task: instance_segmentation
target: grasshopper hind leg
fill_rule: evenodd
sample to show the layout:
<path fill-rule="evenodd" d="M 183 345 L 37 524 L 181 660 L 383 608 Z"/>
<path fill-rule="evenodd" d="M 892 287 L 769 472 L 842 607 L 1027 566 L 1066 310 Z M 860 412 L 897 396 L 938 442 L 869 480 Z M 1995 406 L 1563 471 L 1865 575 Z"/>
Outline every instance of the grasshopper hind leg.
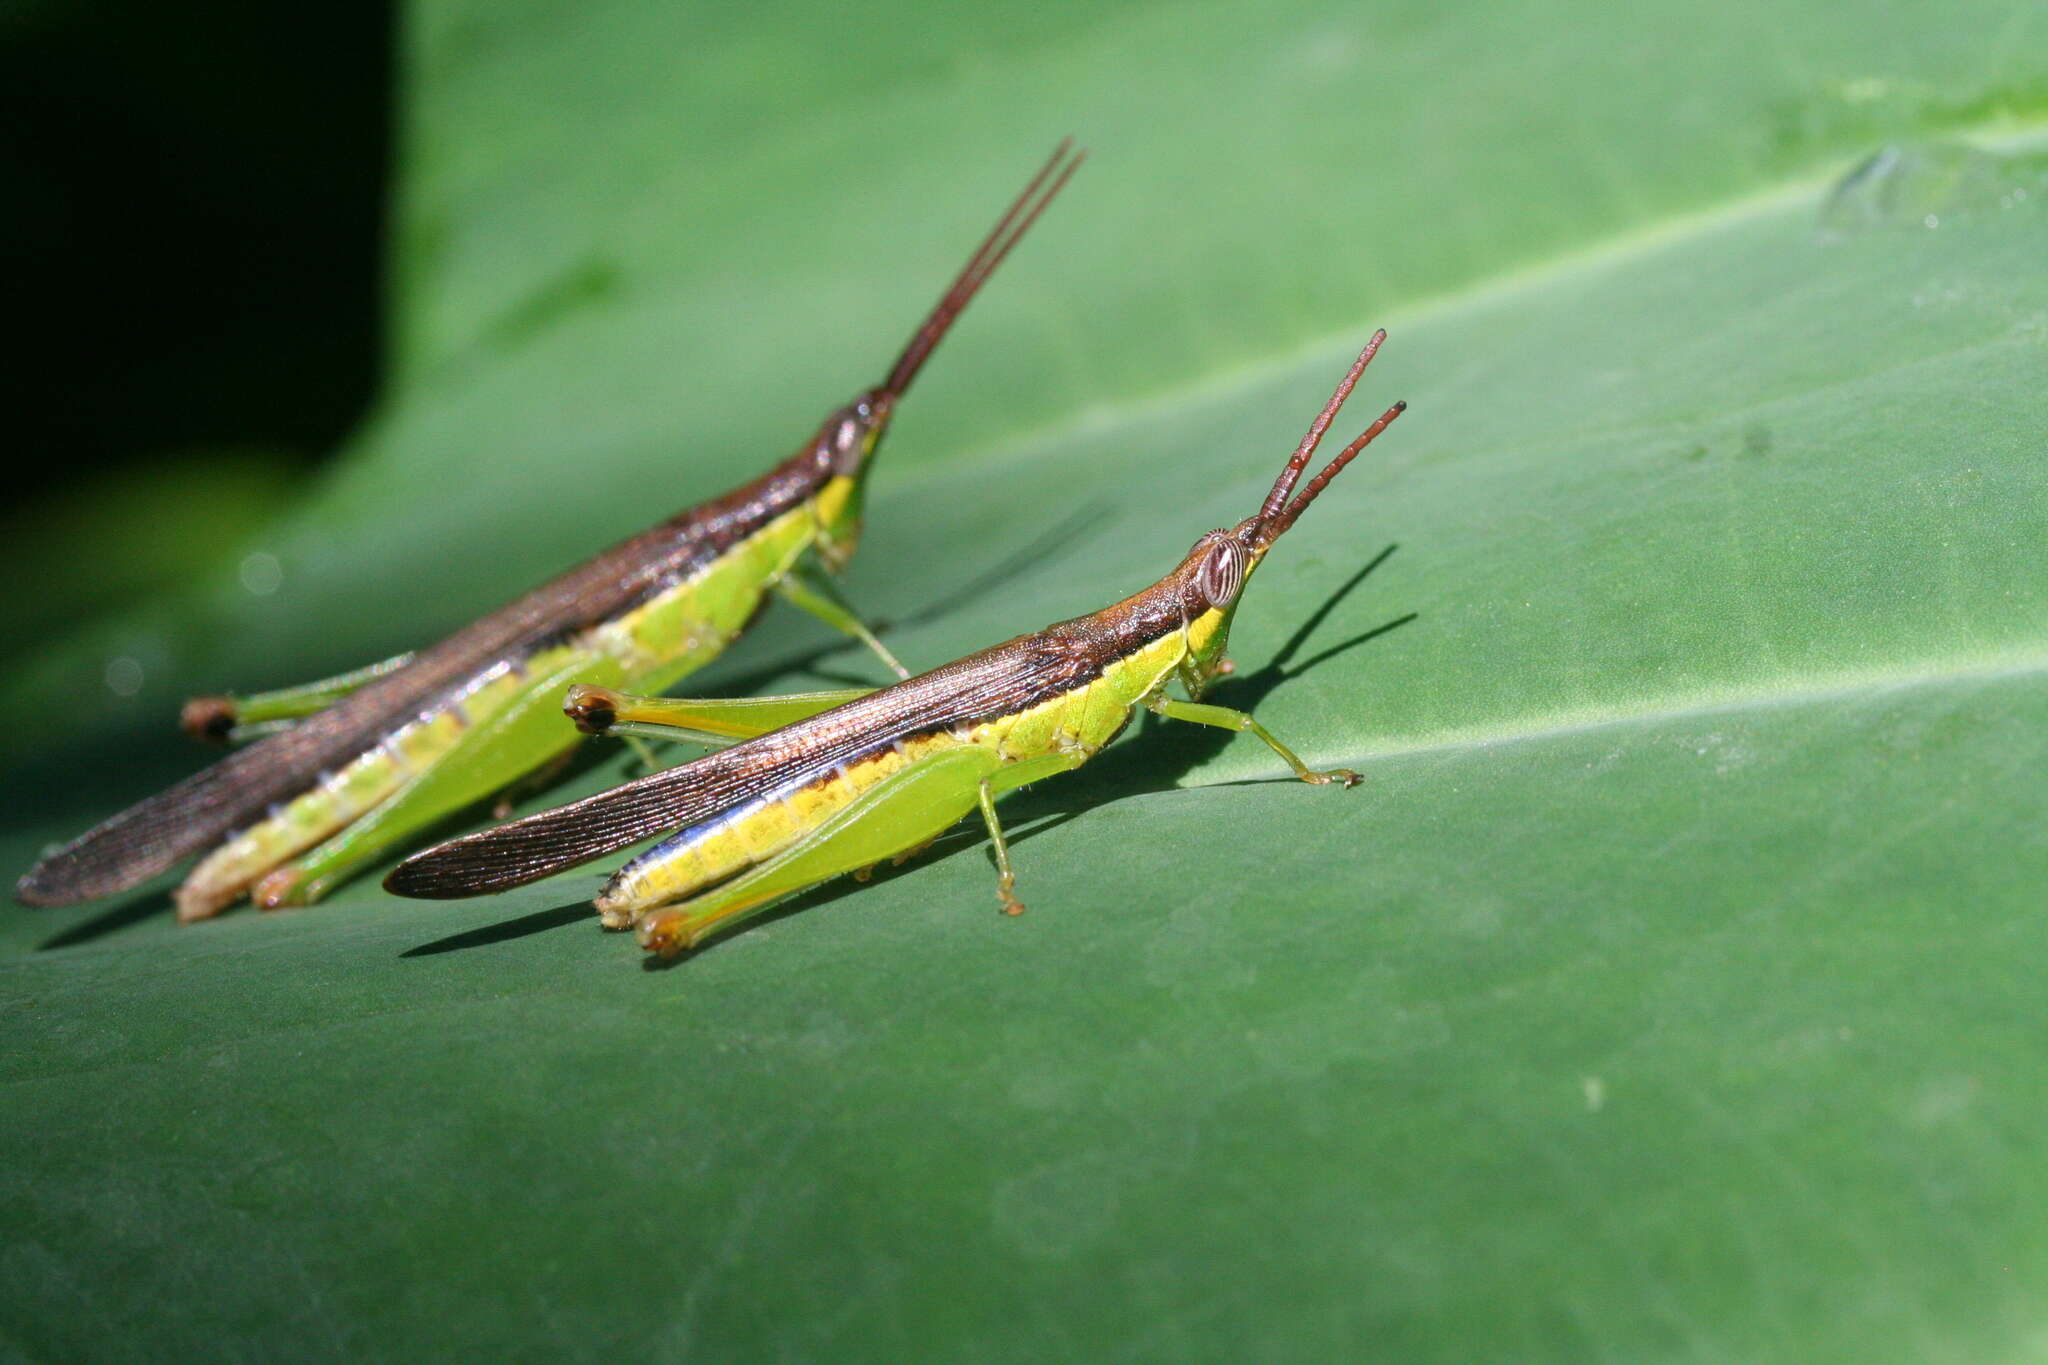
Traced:
<path fill-rule="evenodd" d="M 236 744 L 287 728 L 296 721 L 329 707 L 362 687 L 409 664 L 415 656 L 410 652 L 340 675 L 274 691 L 244 696 L 225 694 L 199 696 L 188 699 L 181 710 L 180 727 L 195 740 L 216 745 Z"/>
<path fill-rule="evenodd" d="M 966 745 L 927 754 L 879 782 L 785 851 L 717 887 L 671 906 L 638 909 L 614 899 L 612 887 L 597 902 L 608 923 L 632 922 L 643 948 L 668 959 L 759 913 L 775 901 L 838 875 L 854 873 L 887 859 L 898 859 L 922 849 L 979 804 L 990 827 L 1000 876 L 999 895 L 1007 914 L 1022 911 L 1013 891 L 1015 877 L 992 802 L 1000 794 L 1085 762 L 1084 752 L 1062 752 L 1006 763 L 992 750 Z"/>
<path fill-rule="evenodd" d="M 995 752 L 974 746 L 942 749 L 919 758 L 881 780 L 785 850 L 715 888 L 667 907 L 635 907 L 618 900 L 615 882 L 597 902 L 609 919 L 631 918 L 642 946 L 661 957 L 672 957 L 756 915 L 775 901 L 841 874 L 852 873 L 933 839 L 975 807 L 985 779 L 1002 764 Z"/>
<path fill-rule="evenodd" d="M 225 841 L 197 863 L 174 895 L 178 920 L 187 923 L 217 915 L 284 867 L 331 841 L 366 812 L 375 809 L 405 782 L 405 770 L 389 755 L 371 753 L 324 780 Z M 424 748 L 442 738 L 431 729 L 412 738 Z"/>

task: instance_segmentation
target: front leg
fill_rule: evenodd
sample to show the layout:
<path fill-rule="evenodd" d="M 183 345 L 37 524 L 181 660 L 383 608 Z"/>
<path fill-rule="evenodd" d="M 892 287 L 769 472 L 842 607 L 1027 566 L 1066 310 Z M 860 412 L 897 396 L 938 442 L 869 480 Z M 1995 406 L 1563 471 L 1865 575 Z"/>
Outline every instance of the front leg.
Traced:
<path fill-rule="evenodd" d="M 1361 775 L 1347 768 L 1324 771 L 1312 770 L 1290 749 L 1282 743 L 1248 713 L 1210 704 L 1172 700 L 1160 694 L 1145 700 L 1147 708 L 1167 718 L 1208 725 L 1232 731 L 1250 731 L 1259 737 L 1287 763 L 1299 779 L 1314 784 L 1339 783 L 1349 788 L 1362 780 Z"/>
<path fill-rule="evenodd" d="M 911 677 L 908 671 L 826 579 L 806 576 L 798 569 L 793 569 L 776 582 L 776 590 L 791 604 L 862 643 L 868 648 L 902 680 Z"/>

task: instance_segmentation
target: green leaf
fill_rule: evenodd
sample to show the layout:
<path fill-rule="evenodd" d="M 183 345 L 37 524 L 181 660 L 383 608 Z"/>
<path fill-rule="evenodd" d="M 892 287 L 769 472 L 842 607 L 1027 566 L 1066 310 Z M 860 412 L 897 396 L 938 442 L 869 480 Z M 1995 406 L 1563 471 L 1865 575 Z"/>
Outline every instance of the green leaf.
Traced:
<path fill-rule="evenodd" d="M 1406 396 L 1410 412 L 1283 540 L 1246 599 L 1224 690 L 1312 760 L 1362 768 L 1356 791 L 1299 787 L 1252 738 L 1148 723 L 1088 768 L 1008 803 L 1026 916 L 998 916 L 985 842 L 968 827 L 868 887 L 837 883 L 667 972 L 584 918 L 600 868 L 453 907 L 396 902 L 365 882 L 316 908 L 173 930 L 160 899 L 5 917 L 4 1343 L 28 1356 L 672 1356 L 864 1359 L 2029 1359 L 2043 1348 L 2041 888 L 2048 883 L 2048 270 L 2048 167 L 2029 120 L 2048 112 L 2048 52 L 2023 6 L 1518 8 L 1458 15 L 1301 6 L 731 13 L 622 0 L 549 10 L 435 3 L 413 15 L 394 376 L 383 412 L 319 496 L 247 540 L 283 571 L 260 599 L 221 574 L 51 647 L 11 684 L 18 710 L 100 692 L 109 657 L 133 661 L 144 686 L 91 711 L 92 736 L 36 726 L 12 779 L 11 867 L 195 761 L 149 736 L 182 689 L 285 682 L 413 645 L 606 541 L 757 470 L 878 369 L 1023 173 L 1070 128 L 1096 155 L 949 342 L 899 419 L 850 588 L 915 667 L 1101 604 L 1158 576 L 1201 531 L 1245 515 L 1370 327 L 1393 333 L 1346 424 Z M 869 664 L 783 612 L 697 683 L 708 689 L 812 688 Z"/>

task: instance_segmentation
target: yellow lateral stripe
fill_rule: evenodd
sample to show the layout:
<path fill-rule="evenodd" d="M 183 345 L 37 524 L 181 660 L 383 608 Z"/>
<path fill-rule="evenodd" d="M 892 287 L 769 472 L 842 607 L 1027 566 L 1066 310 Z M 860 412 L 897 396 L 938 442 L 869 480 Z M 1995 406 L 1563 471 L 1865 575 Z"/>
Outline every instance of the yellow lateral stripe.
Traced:
<path fill-rule="evenodd" d="M 668 838 L 617 871 L 599 899 L 599 908 L 614 917 L 676 902 L 716 885 L 784 851 L 830 815 L 852 803 L 861 794 L 923 753 L 963 743 L 948 732 L 908 739 L 809 778 L 800 785 L 737 806 L 718 817 Z"/>
<path fill-rule="evenodd" d="M 364 753 L 305 792 L 229 839 L 196 865 L 176 894 L 180 910 L 189 917 L 223 908 L 270 871 L 346 828 L 395 793 L 408 779 L 447 753 L 471 725 L 492 715 L 521 684 L 522 671 L 500 668 L 450 703 L 399 727 L 380 745 Z M 535 658 L 562 654 L 558 649 Z"/>
<path fill-rule="evenodd" d="M 275 867 L 337 833 L 396 791 L 414 771 L 450 748 L 468 724 L 450 708 L 400 727 L 388 740 L 222 844 L 195 866 L 175 895 L 180 915 L 189 918 L 222 909 Z"/>

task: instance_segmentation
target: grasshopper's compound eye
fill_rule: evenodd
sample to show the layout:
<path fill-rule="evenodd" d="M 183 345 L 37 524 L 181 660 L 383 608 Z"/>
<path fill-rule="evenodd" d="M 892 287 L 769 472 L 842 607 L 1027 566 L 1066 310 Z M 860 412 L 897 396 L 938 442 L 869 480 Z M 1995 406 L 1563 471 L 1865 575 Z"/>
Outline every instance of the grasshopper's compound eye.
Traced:
<path fill-rule="evenodd" d="M 1242 546 L 1234 539 L 1222 536 L 1212 544 L 1197 573 L 1196 585 L 1203 598 L 1213 607 L 1224 607 L 1234 601 L 1244 582 L 1245 556 Z"/>
<path fill-rule="evenodd" d="M 838 473 L 851 474 L 858 470 L 867 453 L 871 419 L 865 404 L 842 410 L 841 416 L 831 426 L 827 441 L 833 469 Z"/>

